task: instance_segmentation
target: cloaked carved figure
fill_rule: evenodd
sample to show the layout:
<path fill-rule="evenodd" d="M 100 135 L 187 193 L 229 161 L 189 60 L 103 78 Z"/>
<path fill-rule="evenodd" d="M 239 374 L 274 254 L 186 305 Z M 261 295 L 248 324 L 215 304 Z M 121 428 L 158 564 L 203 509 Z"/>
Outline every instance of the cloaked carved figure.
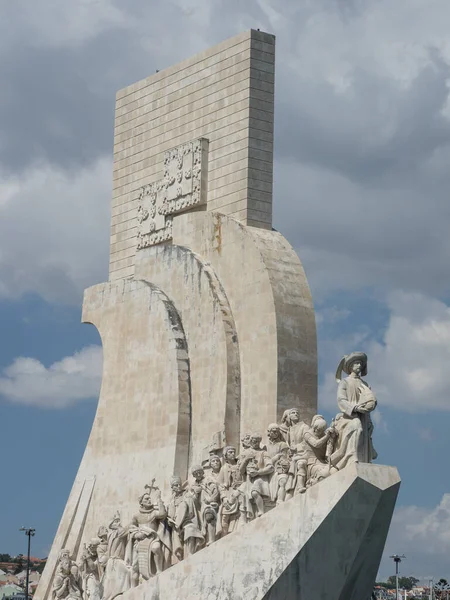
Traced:
<path fill-rule="evenodd" d="M 128 590 L 131 585 L 131 575 L 128 556 L 126 557 L 128 534 L 128 528 L 122 526 L 119 512 L 116 512 L 108 527 L 106 553 L 101 562 L 106 559 L 102 581 L 103 593 L 103 600 L 112 600 L 117 596 Z"/>
<path fill-rule="evenodd" d="M 359 462 L 369 463 L 378 457 L 373 445 L 372 440 L 373 425 L 370 414 L 377 406 L 376 398 L 368 385 L 362 378 L 367 375 L 367 355 L 362 352 L 354 352 L 343 357 L 338 366 L 336 377 L 338 384 L 337 400 L 339 408 L 342 412 L 335 418 L 335 426 L 338 436 L 336 447 L 331 457 L 331 463 L 336 469 L 341 470 L 348 464 Z M 343 370 L 349 376 L 341 379 Z"/>
<path fill-rule="evenodd" d="M 132 586 L 137 586 L 141 580 L 147 580 L 152 576 L 163 571 L 169 563 L 171 554 L 171 543 L 170 534 L 165 525 L 165 521 L 167 514 L 165 506 L 161 498 L 161 492 L 153 483 L 149 486 L 145 486 L 147 491 L 139 498 L 139 512 L 133 516 L 129 529 L 129 541 L 132 545 Z"/>
<path fill-rule="evenodd" d="M 82 600 L 83 596 L 82 578 L 79 572 L 79 569 L 75 562 L 71 560 L 70 553 L 64 548 L 60 553 L 52 589 L 52 594 L 53 600 Z"/>

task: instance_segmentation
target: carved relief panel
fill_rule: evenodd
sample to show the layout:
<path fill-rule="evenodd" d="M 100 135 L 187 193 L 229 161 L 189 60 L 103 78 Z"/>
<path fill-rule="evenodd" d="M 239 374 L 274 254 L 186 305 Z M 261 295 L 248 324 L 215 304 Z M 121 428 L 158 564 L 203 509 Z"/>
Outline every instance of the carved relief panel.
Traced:
<path fill-rule="evenodd" d="M 143 186 L 140 191 L 137 215 L 138 225 L 138 250 L 171 239 L 172 235 L 172 220 L 174 215 L 206 204 L 207 188 L 207 165 L 208 139 L 201 138 L 169 150 L 164 153 L 164 175 L 162 179 L 156 182 Z"/>

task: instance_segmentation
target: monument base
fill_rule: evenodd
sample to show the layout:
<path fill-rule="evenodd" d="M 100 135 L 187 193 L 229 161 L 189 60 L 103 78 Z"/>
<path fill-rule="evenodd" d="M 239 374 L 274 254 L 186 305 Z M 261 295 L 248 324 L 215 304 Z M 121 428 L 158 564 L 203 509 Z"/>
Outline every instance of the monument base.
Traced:
<path fill-rule="evenodd" d="M 397 468 L 370 464 L 353 464 L 281 505 L 235 532 L 123 595 L 123 600 L 363 600 L 370 599 L 400 484 Z"/>

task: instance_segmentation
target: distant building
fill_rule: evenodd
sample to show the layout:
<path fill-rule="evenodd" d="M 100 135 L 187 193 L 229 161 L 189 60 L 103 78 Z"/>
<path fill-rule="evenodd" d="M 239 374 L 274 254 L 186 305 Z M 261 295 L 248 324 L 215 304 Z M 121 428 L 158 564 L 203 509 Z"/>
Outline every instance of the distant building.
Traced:
<path fill-rule="evenodd" d="M 0 569 L 7 572 L 13 572 L 17 567 L 17 563 L 9 562 L 0 562 Z"/>
<path fill-rule="evenodd" d="M 17 585 L 9 583 L 0 587 L 0 600 L 9 600 L 13 597 L 18 595 L 23 594 L 23 599 L 20 600 L 25 600 L 25 594 L 22 589 L 22 588 Z"/>

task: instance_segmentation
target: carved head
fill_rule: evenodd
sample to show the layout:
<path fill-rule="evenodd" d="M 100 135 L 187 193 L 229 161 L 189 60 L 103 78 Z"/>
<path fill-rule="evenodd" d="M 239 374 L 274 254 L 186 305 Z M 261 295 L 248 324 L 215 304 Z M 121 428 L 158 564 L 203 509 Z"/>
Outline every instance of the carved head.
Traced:
<path fill-rule="evenodd" d="M 299 410 L 296 408 L 290 408 L 292 409 L 285 410 L 283 414 L 282 420 L 282 424 L 288 427 L 290 427 L 296 424 L 300 421 L 300 417 Z"/>
<path fill-rule="evenodd" d="M 61 561 L 65 559 L 69 559 L 70 561 L 70 552 L 66 549 L 62 548 L 59 553 L 58 560 Z"/>
<path fill-rule="evenodd" d="M 241 440 L 242 446 L 245 450 L 246 449 L 250 448 L 250 442 L 251 434 L 248 433 L 244 435 L 244 436 Z"/>
<path fill-rule="evenodd" d="M 260 447 L 262 438 L 261 434 L 257 433 L 252 433 L 250 436 L 250 448 L 254 449 L 255 450 L 259 450 L 262 448 Z"/>
<path fill-rule="evenodd" d="M 274 443 L 283 440 L 281 430 L 279 425 L 275 423 L 271 423 L 268 427 L 267 432 L 268 438 L 270 442 Z"/>
<path fill-rule="evenodd" d="M 62 549 L 59 554 L 59 568 L 62 573 L 66 575 L 70 575 L 72 561 L 71 560 L 69 551 L 66 549 Z"/>
<path fill-rule="evenodd" d="M 101 541 L 99 538 L 93 538 L 87 543 L 86 548 L 88 553 L 92 558 L 96 558 L 97 556 L 97 547 Z"/>
<path fill-rule="evenodd" d="M 289 419 L 292 425 L 295 424 L 297 424 L 300 420 L 300 416 L 299 411 L 297 408 L 293 408 L 289 410 Z"/>
<path fill-rule="evenodd" d="M 222 464 L 221 463 L 219 456 L 212 454 L 209 459 L 209 465 L 213 472 L 217 473 L 220 472 Z"/>
<path fill-rule="evenodd" d="M 232 446 L 228 446 L 224 448 L 223 452 L 223 456 L 226 462 L 234 462 L 236 459 L 236 448 Z"/>
<path fill-rule="evenodd" d="M 172 490 L 175 495 L 177 495 L 181 494 L 182 490 L 182 482 L 181 478 L 177 476 L 173 476 L 170 481 L 170 485 Z"/>
<path fill-rule="evenodd" d="M 367 365 L 368 359 L 366 354 L 362 352 L 353 352 L 343 358 L 343 363 L 342 368 L 347 375 L 354 374 L 360 376 L 367 376 Z"/>
<path fill-rule="evenodd" d="M 71 571 L 71 562 L 69 558 L 62 558 L 59 563 L 60 569 L 65 575 L 69 575 Z"/>
<path fill-rule="evenodd" d="M 153 503 L 150 494 L 146 491 L 139 499 L 139 504 L 141 508 L 145 510 L 149 510 L 153 507 Z"/>
<path fill-rule="evenodd" d="M 198 482 L 202 481 L 204 477 L 204 469 L 199 465 L 194 465 L 191 469 L 191 473 L 195 480 Z"/>
<path fill-rule="evenodd" d="M 246 470 L 246 474 L 250 476 L 254 476 L 257 474 L 258 470 L 258 464 L 256 460 L 252 459 L 247 463 Z"/>
<path fill-rule="evenodd" d="M 104 526 L 100 526 L 98 530 L 97 534 L 101 541 L 103 542 L 106 540 L 108 532 L 107 528 Z"/>
<path fill-rule="evenodd" d="M 120 513 L 117 511 L 114 516 L 109 525 L 109 529 L 114 530 L 118 530 L 121 525 L 121 520 Z"/>
<path fill-rule="evenodd" d="M 312 428 L 315 435 L 319 437 L 323 437 L 327 427 L 327 425 L 326 421 L 323 416 L 319 415 L 315 415 L 312 420 L 311 425 Z"/>

